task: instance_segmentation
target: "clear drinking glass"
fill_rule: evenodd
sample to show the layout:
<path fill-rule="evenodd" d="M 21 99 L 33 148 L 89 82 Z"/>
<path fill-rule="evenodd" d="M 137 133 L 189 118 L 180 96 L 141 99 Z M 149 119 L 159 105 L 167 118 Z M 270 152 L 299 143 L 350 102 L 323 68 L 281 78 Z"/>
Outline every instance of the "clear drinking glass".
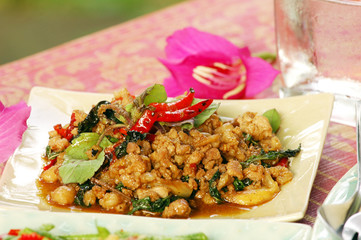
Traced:
<path fill-rule="evenodd" d="M 280 91 L 280 97 L 319 92 L 327 92 L 335 94 L 335 101 L 333 115 L 335 121 L 354 124 L 354 104 L 355 100 L 361 99 L 361 0 L 274 0 L 276 34 L 278 54 L 283 86 Z"/>

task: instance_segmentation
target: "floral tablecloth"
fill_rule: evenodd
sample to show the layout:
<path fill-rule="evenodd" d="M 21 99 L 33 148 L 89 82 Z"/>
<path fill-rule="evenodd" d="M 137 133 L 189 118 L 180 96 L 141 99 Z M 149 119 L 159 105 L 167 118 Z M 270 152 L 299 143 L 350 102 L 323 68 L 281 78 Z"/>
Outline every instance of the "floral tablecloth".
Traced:
<path fill-rule="evenodd" d="M 92 92 L 105 92 L 110 93 L 119 88 L 125 87 L 135 94 L 139 93 L 147 87 L 155 83 L 160 83 L 170 74 L 157 59 L 164 57 L 164 48 L 166 44 L 166 37 L 170 35 L 176 30 L 190 26 L 222 36 L 239 46 L 248 46 L 253 53 L 266 51 L 271 52 L 276 52 L 274 29 L 273 0 L 191 0 L 133 20 L 59 46 L 26 58 L 4 65 L 0 67 L 0 100 L 6 107 L 28 99 L 29 93 L 33 86 L 41 86 L 62 89 Z M 317 210 L 335 184 L 356 162 L 356 143 L 355 128 L 331 122 L 328 132 L 321 160 L 312 191 L 308 209 L 306 215 L 300 222 L 313 225 L 317 214 Z M 257 98 L 277 97 L 278 80 L 272 87 Z M 0 174 L 4 167 L 3 163 L 0 167 Z"/>

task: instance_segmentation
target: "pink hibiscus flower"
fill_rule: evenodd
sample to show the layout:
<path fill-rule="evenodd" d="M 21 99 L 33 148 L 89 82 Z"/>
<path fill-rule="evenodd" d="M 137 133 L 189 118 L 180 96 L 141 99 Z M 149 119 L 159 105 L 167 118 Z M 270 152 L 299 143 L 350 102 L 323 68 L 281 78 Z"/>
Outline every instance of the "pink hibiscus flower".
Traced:
<path fill-rule="evenodd" d="M 27 128 L 27 124 L 26 122 L 30 114 L 31 108 L 27 106 L 25 102 L 21 102 L 17 104 L 10 107 L 5 107 L 0 101 L 0 159 L 0 163 L 6 162 L 20 144 L 22 140 L 22 136 L 24 132 Z"/>
<path fill-rule="evenodd" d="M 203 32 L 191 27 L 181 30 L 177 31 L 167 39 L 167 45 L 165 51 L 166 55 L 166 59 L 159 59 L 165 65 L 171 73 L 171 77 L 164 79 L 164 85 L 168 95 L 172 97 L 181 95 L 191 87 L 195 90 L 196 98 L 231 99 L 250 98 L 268 88 L 279 73 L 266 61 L 257 57 L 252 57 L 248 47 L 239 48 L 224 38 L 209 33 Z"/>

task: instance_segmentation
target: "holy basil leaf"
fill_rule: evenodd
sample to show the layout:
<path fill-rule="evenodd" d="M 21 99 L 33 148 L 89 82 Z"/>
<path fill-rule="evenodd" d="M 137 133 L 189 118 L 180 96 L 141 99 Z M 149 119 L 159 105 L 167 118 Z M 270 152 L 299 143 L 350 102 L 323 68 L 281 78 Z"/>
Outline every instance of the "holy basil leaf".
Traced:
<path fill-rule="evenodd" d="M 285 150 L 273 151 L 266 152 L 262 149 L 259 155 L 252 155 L 249 159 L 243 162 L 241 162 L 242 167 L 245 168 L 249 167 L 252 164 L 259 164 L 263 163 L 260 161 L 271 160 L 278 160 L 284 158 L 288 158 L 297 156 L 297 155 L 301 150 L 301 143 L 297 149 L 289 149 Z"/>
<path fill-rule="evenodd" d="M 167 95 L 164 86 L 160 84 L 156 84 L 152 86 L 148 88 L 147 88 L 143 94 L 145 94 L 144 97 L 143 103 L 147 106 L 151 103 L 154 102 L 165 102 L 167 99 Z"/>
<path fill-rule="evenodd" d="M 119 139 L 111 136 L 110 135 L 106 135 L 106 137 L 111 143 L 115 143 L 119 141 Z"/>
<path fill-rule="evenodd" d="M 235 178 L 235 179 L 233 183 L 234 186 L 236 191 L 241 191 L 246 187 L 252 184 L 253 181 L 251 179 L 247 178 L 241 180 L 236 177 Z"/>
<path fill-rule="evenodd" d="M 55 227 L 55 226 L 51 224 L 43 224 L 39 229 L 27 228 L 22 229 L 19 235 L 22 235 L 20 238 L 23 238 L 24 235 L 28 234 L 32 235 L 31 234 L 35 233 L 41 236 L 45 239 L 62 240 L 64 239 L 60 236 L 55 235 L 49 232 Z M 8 240 L 15 239 L 19 239 L 19 236 L 17 236 L 14 238 L 13 239 L 12 236 L 9 238 L 3 238 L 6 239 L 10 239 Z"/>
<path fill-rule="evenodd" d="M 110 104 L 110 102 L 103 100 L 105 101 L 100 101 L 97 105 L 92 108 L 85 119 L 81 122 L 79 123 L 78 128 L 78 133 L 89 132 L 91 132 L 93 127 L 99 122 L 98 111 L 99 107 L 104 104 Z"/>
<path fill-rule="evenodd" d="M 91 190 L 94 185 L 94 184 L 91 183 L 90 180 L 89 180 L 84 183 L 79 185 L 79 189 L 75 197 L 74 202 L 74 203 L 83 207 L 90 207 L 90 204 L 89 206 L 85 204 L 83 200 L 84 196 L 84 195 L 87 191 Z"/>
<path fill-rule="evenodd" d="M 120 145 L 115 148 L 115 153 L 117 158 L 120 158 L 126 155 L 127 154 L 126 149 L 129 142 L 136 142 L 139 140 L 144 140 L 146 136 L 147 135 L 136 131 L 128 131 L 125 139 Z"/>
<path fill-rule="evenodd" d="M 210 116 L 216 112 L 220 105 L 220 103 L 212 103 L 209 107 L 195 117 L 194 118 L 194 127 L 198 127 L 206 121 Z M 192 105 L 193 105 L 197 103 L 203 101 L 200 99 L 194 99 L 192 103 Z"/>
<path fill-rule="evenodd" d="M 133 209 L 128 213 L 130 215 L 139 210 L 146 210 L 152 212 L 163 212 L 165 208 L 165 207 L 169 206 L 170 203 L 178 199 L 179 199 L 179 197 L 171 195 L 169 196 L 164 198 L 160 198 L 156 200 L 153 203 L 150 198 L 151 197 L 146 197 L 142 199 L 133 199 L 132 202 Z"/>
<path fill-rule="evenodd" d="M 100 226 L 97 225 L 96 227 L 97 227 L 98 234 L 99 238 L 97 239 L 107 239 L 107 237 L 111 234 L 109 230 L 107 228 Z"/>
<path fill-rule="evenodd" d="M 95 173 L 102 165 L 104 161 L 105 157 L 104 151 L 102 151 L 95 160 L 75 159 L 68 155 L 65 155 L 63 164 L 59 168 L 59 174 L 64 184 L 73 183 L 77 183 L 82 184 L 92 177 L 93 177 Z"/>
<path fill-rule="evenodd" d="M 252 135 L 245 133 L 243 133 L 243 135 L 244 139 L 248 146 L 252 145 L 257 146 L 261 145 L 260 144 L 259 142 L 253 139 Z"/>
<path fill-rule="evenodd" d="M 223 202 L 223 200 L 220 193 L 217 188 L 217 182 L 216 182 L 220 177 L 221 174 L 220 173 L 218 169 L 216 172 L 209 181 L 209 191 L 210 195 L 214 198 L 217 203 L 219 204 Z"/>
<path fill-rule="evenodd" d="M 189 176 L 188 175 L 186 176 L 183 175 L 181 178 L 181 181 L 184 182 L 189 182 Z"/>
<path fill-rule="evenodd" d="M 123 188 L 127 188 L 122 184 L 124 183 L 121 182 L 114 188 L 120 191 L 122 191 Z"/>
<path fill-rule="evenodd" d="M 280 116 L 276 109 L 271 109 L 267 111 L 262 115 L 264 116 L 268 119 L 270 124 L 272 128 L 272 132 L 274 133 L 278 130 L 280 126 L 281 120 Z"/>
<path fill-rule="evenodd" d="M 209 239 L 206 234 L 205 234 L 201 232 L 182 235 L 169 236 L 159 235 L 148 235 L 140 234 L 136 232 L 130 232 L 122 230 L 116 232 L 113 234 L 119 238 L 116 239 L 128 239 L 157 240 L 207 240 Z"/>
<path fill-rule="evenodd" d="M 117 124 L 122 123 L 126 122 L 125 121 L 124 117 L 120 115 L 118 118 L 115 115 L 115 111 L 111 109 L 106 109 L 104 113 L 102 114 L 106 116 L 106 118 L 113 121 Z"/>
<path fill-rule="evenodd" d="M 96 133 L 92 133 L 87 132 L 83 133 L 82 133 L 77 137 L 72 140 L 72 143 L 65 151 L 68 156 L 75 159 L 88 159 L 86 152 L 88 150 L 97 143 L 98 139 L 99 139 L 100 135 Z M 100 147 L 104 148 L 110 146 L 111 142 L 105 137 L 100 143 Z"/>
<path fill-rule="evenodd" d="M 142 115 L 142 110 L 141 112 L 139 107 L 136 107 L 141 105 L 141 101 L 140 97 L 137 97 L 137 99 L 133 101 L 138 102 L 138 105 L 134 103 L 128 104 L 125 108 L 125 110 L 129 113 L 130 113 L 132 119 L 139 119 Z"/>
<path fill-rule="evenodd" d="M 53 152 L 50 147 L 49 144 L 46 148 L 46 152 L 45 154 L 48 159 L 49 160 L 54 159 L 62 152 Z"/>
<path fill-rule="evenodd" d="M 129 130 L 131 131 L 127 131 L 126 141 L 131 142 L 137 142 L 139 140 L 144 140 L 146 138 L 146 134 L 141 133 L 137 131 Z"/>

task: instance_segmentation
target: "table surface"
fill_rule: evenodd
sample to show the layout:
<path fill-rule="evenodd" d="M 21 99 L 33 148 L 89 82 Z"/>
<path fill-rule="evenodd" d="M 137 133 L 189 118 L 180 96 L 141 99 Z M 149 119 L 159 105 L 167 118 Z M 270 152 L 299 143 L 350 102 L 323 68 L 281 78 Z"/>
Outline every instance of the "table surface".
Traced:
<path fill-rule="evenodd" d="M 271 52 L 276 52 L 274 29 L 273 0 L 192 0 L 185 2 L 81 38 L 37 54 L 5 65 L 0 66 L 0 99 L 6 107 L 15 104 L 22 100 L 27 101 L 32 86 L 39 86 L 79 91 L 111 93 L 116 89 L 125 87 L 135 94 L 139 93 L 147 87 L 155 83 L 160 83 L 170 74 L 157 59 L 163 57 L 166 38 L 176 30 L 190 26 L 225 37 L 238 46 L 248 46 L 253 53 L 266 51 Z M 313 226 L 317 215 L 317 210 L 335 184 L 356 162 L 356 135 L 354 127 L 331 122 L 328 131 L 316 178 L 311 193 L 308 209 L 303 219 L 298 222 Z M 277 83 L 257 97 L 261 98 L 276 97 Z M 4 167 L 4 163 L 0 168 L 0 174 Z"/>

